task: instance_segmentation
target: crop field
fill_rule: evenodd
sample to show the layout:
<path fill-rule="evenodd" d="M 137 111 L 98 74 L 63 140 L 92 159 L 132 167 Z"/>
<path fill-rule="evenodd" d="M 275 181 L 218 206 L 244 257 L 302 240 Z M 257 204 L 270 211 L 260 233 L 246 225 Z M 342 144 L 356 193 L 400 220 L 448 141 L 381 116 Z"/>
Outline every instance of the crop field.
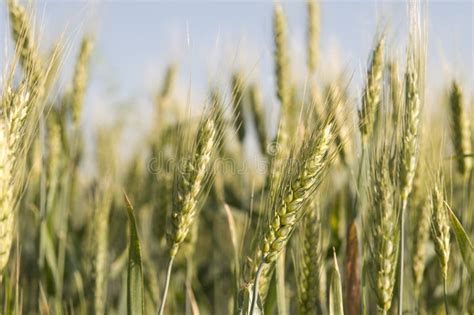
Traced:
<path fill-rule="evenodd" d="M 461 71 L 453 53 L 446 54 L 453 71 L 430 71 L 442 65 L 428 62 L 434 50 L 429 44 L 429 3 L 422 1 L 399 2 L 406 14 L 403 28 L 383 18 L 367 37 L 373 42 L 358 65 L 341 59 L 342 68 L 331 67 L 321 48 L 325 2 L 313 0 L 296 2 L 304 11 L 302 41 L 292 40 L 299 28 L 292 28 L 286 2 L 269 2 L 271 22 L 260 26 L 270 31 L 271 52 L 260 57 L 272 67 L 268 74 L 251 62 L 236 62 L 238 57 L 228 55 L 228 71 L 197 83 L 182 77 L 184 60 L 172 60 L 145 97 L 148 101 L 150 128 L 144 128 L 132 106 L 128 111 L 102 109 L 109 122 L 97 118 L 94 126 L 85 110 L 93 81 L 115 76 L 112 72 L 94 78 L 102 37 L 95 35 L 93 27 L 69 28 L 49 46 L 42 40 L 49 31 L 41 22 L 42 11 L 27 1 L 7 0 L 0 2 L 4 13 L 0 86 L 0 314 L 279 314 L 351 314 L 474 314 L 474 104 L 472 70 Z M 204 97 L 197 104 L 191 96 L 197 88 Z M 294 57 L 295 46 L 304 56 L 303 60 Z M 214 62 L 211 51 L 207 62 Z M 120 60 L 122 51 L 114 52 Z"/>

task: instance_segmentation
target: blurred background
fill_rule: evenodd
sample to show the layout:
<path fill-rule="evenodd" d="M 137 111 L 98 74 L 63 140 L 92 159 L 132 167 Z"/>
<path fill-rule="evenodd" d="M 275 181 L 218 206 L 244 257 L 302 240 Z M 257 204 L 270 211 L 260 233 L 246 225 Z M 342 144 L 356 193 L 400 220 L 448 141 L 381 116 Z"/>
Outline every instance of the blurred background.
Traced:
<path fill-rule="evenodd" d="M 47 51 L 62 36 L 66 43 L 63 84 L 69 84 L 79 42 L 84 31 L 94 35 L 95 41 L 90 79 L 85 102 L 83 123 L 87 134 L 96 126 L 121 118 L 130 129 L 124 133 L 127 142 L 132 143 L 149 128 L 153 110 L 153 96 L 160 85 L 167 66 L 175 62 L 179 67 L 179 77 L 174 96 L 186 104 L 204 104 L 210 85 L 218 85 L 230 91 L 229 82 L 231 72 L 240 69 L 252 80 L 258 80 L 262 87 L 271 121 L 276 121 L 279 107 L 275 97 L 273 77 L 272 1 L 72 1 L 64 0 L 27 2 L 37 14 L 36 23 L 43 51 Z M 356 105 L 362 86 L 362 79 L 375 35 L 374 30 L 387 33 L 387 51 L 394 51 L 402 57 L 406 52 L 407 4 L 403 1 L 361 1 L 321 1 L 321 30 L 319 71 L 321 81 L 333 80 L 325 74 L 344 73 L 350 80 L 350 89 Z M 428 88 L 442 91 L 451 78 L 455 77 L 468 86 L 464 87 L 469 101 L 472 92 L 474 67 L 473 60 L 474 5 L 472 1 L 432 1 L 423 3 L 428 32 L 428 49 L 427 80 Z M 292 68 L 295 81 L 304 85 L 306 54 L 305 45 L 306 1 L 283 1 L 284 10 L 288 18 Z M 4 43 L 0 53 L 1 61 L 12 48 L 5 5 L 0 7 L 0 33 Z M 431 92 L 427 104 L 435 102 L 442 96 Z"/>

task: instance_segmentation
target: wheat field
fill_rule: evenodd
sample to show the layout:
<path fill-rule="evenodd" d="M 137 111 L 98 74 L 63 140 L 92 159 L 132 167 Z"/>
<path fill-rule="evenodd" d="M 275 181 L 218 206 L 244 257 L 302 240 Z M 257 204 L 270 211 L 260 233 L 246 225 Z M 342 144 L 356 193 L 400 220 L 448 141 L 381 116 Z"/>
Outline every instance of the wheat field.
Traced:
<path fill-rule="evenodd" d="M 96 126 L 92 133 L 84 123 L 84 108 L 99 40 L 91 31 L 80 36 L 64 34 L 52 47 L 44 50 L 35 20 L 41 13 L 19 0 L 6 0 L 1 3 L 8 15 L 8 40 L 13 43 L 1 73 L 0 148 L 0 314 L 292 314 L 474 314 L 474 186 L 473 179 L 474 111 L 471 81 L 455 76 L 441 78 L 444 88 L 435 92 L 427 82 L 428 31 L 423 2 L 412 1 L 405 3 L 408 16 L 406 42 L 401 54 L 392 46 L 392 28 L 380 26 L 372 32 L 373 44 L 365 59 L 361 89 L 350 89 L 351 71 L 327 73 L 320 52 L 321 18 L 325 14 L 317 0 L 305 1 L 304 72 L 295 70 L 289 21 L 283 4 L 273 2 L 272 23 L 272 78 L 277 108 L 269 108 L 261 82 L 248 74 L 256 69 L 237 66 L 223 84 L 208 83 L 204 104 L 182 102 L 187 87 L 177 87 L 180 63 L 170 63 L 160 82 L 156 82 L 152 102 L 152 126 L 141 138 L 139 147 L 125 141 L 127 131 L 122 121 Z M 74 56 L 73 72 L 63 73 L 65 56 Z M 78 39 L 77 50 L 71 50 L 70 41 Z M 249 162 L 248 150 L 258 159 Z"/>

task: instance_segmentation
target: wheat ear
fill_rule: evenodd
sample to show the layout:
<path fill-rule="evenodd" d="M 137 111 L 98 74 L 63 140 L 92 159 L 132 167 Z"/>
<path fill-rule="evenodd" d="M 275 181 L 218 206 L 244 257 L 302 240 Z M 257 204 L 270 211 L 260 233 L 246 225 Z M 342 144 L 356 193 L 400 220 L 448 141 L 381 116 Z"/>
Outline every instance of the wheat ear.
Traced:
<path fill-rule="evenodd" d="M 423 281 L 423 277 L 425 268 L 426 253 L 426 245 L 429 237 L 430 231 L 430 220 L 429 213 L 431 205 L 431 200 L 427 199 L 419 208 L 416 215 L 416 221 L 414 233 L 414 243 L 412 256 L 413 258 L 412 268 L 413 272 L 415 290 L 415 296 L 418 298 L 420 292 L 420 288 Z"/>
<path fill-rule="evenodd" d="M 287 47 L 287 25 L 283 10 L 280 4 L 276 4 L 274 11 L 273 29 L 275 50 L 274 51 L 275 72 L 277 92 L 277 97 L 281 104 L 276 141 L 275 154 L 271 165 L 272 183 L 278 183 L 281 176 L 282 168 L 286 156 L 284 148 L 289 146 L 290 111 L 291 93 L 290 69 Z M 271 191 L 275 188 L 270 188 Z"/>
<path fill-rule="evenodd" d="M 259 141 L 260 149 L 262 154 L 267 154 L 267 147 L 268 143 L 266 129 L 266 124 L 264 108 L 263 104 L 263 100 L 261 92 L 257 85 L 252 85 L 249 90 L 250 109 L 251 109 Z"/>
<path fill-rule="evenodd" d="M 366 263 L 374 269 L 370 278 L 373 287 L 376 295 L 378 312 L 381 314 L 387 314 L 390 308 L 392 303 L 395 280 L 398 251 L 398 232 L 399 228 L 398 215 L 394 198 L 395 190 L 395 186 L 391 179 L 388 152 L 382 151 L 381 156 L 377 162 L 372 165 L 370 174 L 372 182 L 370 195 L 372 204 L 369 218 L 371 220 L 366 224 L 370 227 L 369 252 L 370 261 Z"/>
<path fill-rule="evenodd" d="M 184 242 L 198 214 L 200 205 L 208 188 L 213 157 L 220 140 L 216 117 L 211 113 L 202 120 L 195 138 L 196 145 L 192 150 L 190 160 L 186 161 L 183 174 L 177 174 L 175 186 L 177 187 L 175 202 L 171 216 L 171 228 L 168 234 L 168 240 L 170 244 L 170 249 L 169 253 L 170 257 L 161 304 L 159 310 L 159 314 L 163 315 L 170 280 L 172 267 L 174 259 L 177 254 L 181 244 Z"/>
<path fill-rule="evenodd" d="M 471 157 L 467 157 L 467 155 L 472 154 L 471 138 L 469 122 L 465 113 L 463 101 L 463 96 L 461 88 L 457 82 L 453 82 L 451 87 L 449 103 L 451 120 L 451 138 L 456 155 L 457 167 L 460 174 L 465 177 L 469 176 L 472 165 Z"/>
<path fill-rule="evenodd" d="M 80 121 L 84 98 L 88 79 L 88 68 L 93 44 L 91 37 L 85 36 L 82 40 L 79 53 L 75 67 L 73 79 L 73 84 L 71 96 L 71 103 L 72 119 L 74 124 L 77 125 Z"/>
<path fill-rule="evenodd" d="M 362 99 L 362 106 L 359 112 L 359 124 L 363 142 L 366 143 L 370 137 L 373 131 L 375 121 L 376 113 L 380 103 L 382 86 L 382 78 L 384 63 L 383 65 L 384 53 L 384 38 L 381 36 L 372 53 L 371 63 L 367 72 L 366 85 L 363 92 Z"/>
<path fill-rule="evenodd" d="M 399 174 L 401 206 L 400 221 L 400 258 L 399 290 L 400 300 L 399 315 L 402 310 L 403 297 L 400 297 L 403 293 L 404 263 L 405 235 L 405 214 L 408 203 L 408 198 L 412 190 L 416 169 L 418 154 L 418 139 L 420 108 L 420 102 L 418 77 L 413 59 L 409 58 L 405 78 L 405 97 L 404 122 L 401 141 Z"/>
<path fill-rule="evenodd" d="M 335 130 L 338 130 L 335 140 L 335 144 L 338 149 L 340 161 L 347 166 L 348 160 L 347 160 L 351 150 L 349 140 L 348 142 L 349 134 L 346 124 L 346 119 L 344 116 L 344 111 L 343 107 L 345 104 L 344 94 L 341 90 L 338 83 L 336 82 L 329 85 L 326 92 L 327 98 L 327 110 L 329 115 L 333 115 L 334 117 Z"/>
<path fill-rule="evenodd" d="M 313 314 L 317 311 L 319 306 L 322 301 L 319 300 L 320 284 L 320 276 L 323 270 L 321 223 L 317 207 L 312 207 L 308 210 L 308 214 L 304 217 L 301 236 L 302 236 L 301 252 L 299 256 L 298 285 L 298 294 L 299 300 L 298 309 L 300 314 Z"/>
<path fill-rule="evenodd" d="M 394 126 L 397 126 L 398 121 L 401 110 L 401 85 L 399 77 L 398 63 L 394 60 L 392 60 L 389 65 L 390 79 L 390 93 L 392 105 L 392 121 Z"/>
<path fill-rule="evenodd" d="M 332 156 L 328 156 L 330 145 L 334 139 L 333 123 L 326 123 L 323 127 L 313 132 L 305 142 L 298 153 L 302 161 L 296 161 L 297 166 L 293 173 L 288 174 L 288 177 L 281 181 L 281 186 L 277 192 L 270 194 L 271 199 L 270 204 L 273 210 L 273 217 L 264 231 L 262 240 L 257 254 L 256 265 L 258 268 L 254 283 L 254 292 L 257 292 L 260 288 L 260 277 L 263 272 L 264 277 L 269 274 L 268 273 L 281 252 L 286 245 L 296 225 L 300 220 L 304 213 L 303 209 L 306 202 L 308 202 L 308 198 L 315 190 L 321 182 L 325 170 L 332 160 Z M 257 300 L 253 298 L 252 305 L 254 306 Z M 262 290 L 264 295 L 267 290 Z M 255 293 L 254 297 L 259 296 Z"/>
<path fill-rule="evenodd" d="M 447 298 L 447 288 L 448 266 L 450 255 L 450 230 L 448 212 L 445 203 L 442 181 L 441 175 L 434 186 L 431 195 L 431 207 L 432 211 L 431 220 L 431 233 L 434 244 L 436 255 L 438 259 L 443 279 L 445 310 L 446 314 L 449 314 Z"/>
<path fill-rule="evenodd" d="M 277 95 L 282 107 L 285 111 L 289 105 L 291 92 L 291 84 L 289 80 L 289 58 L 287 48 L 287 25 L 283 10 L 280 4 L 275 5 L 274 13 L 273 28 L 275 49 L 274 53 L 275 65 L 275 72 L 277 88 Z"/>
<path fill-rule="evenodd" d="M 206 178 L 209 170 L 214 148 L 217 140 L 217 132 L 215 123 L 212 118 L 207 118 L 200 127 L 196 137 L 197 144 L 192 157 L 186 164 L 184 172 L 178 184 L 179 186 L 175 205 L 171 217 L 171 230 L 169 235 L 170 247 L 170 256 L 173 257 L 177 254 L 180 244 L 184 241 L 195 218 L 198 212 L 199 197 L 206 185 Z"/>
<path fill-rule="evenodd" d="M 232 101 L 233 107 L 234 121 L 236 126 L 237 132 L 238 137 L 241 142 L 244 140 L 246 129 L 245 130 L 244 109 L 244 82 L 243 77 L 241 73 L 238 72 L 233 74 L 232 79 Z"/>
<path fill-rule="evenodd" d="M 15 209 L 17 204 L 19 180 L 22 178 L 22 168 L 19 164 L 23 158 L 26 151 L 24 149 L 25 125 L 27 118 L 29 94 L 22 89 L 14 91 L 9 86 L 4 90 L 6 91 L 2 98 L 2 108 L 3 114 L 0 118 L 0 205 L 0 271 L 4 269 L 7 264 L 14 234 L 14 225 Z"/>
<path fill-rule="evenodd" d="M 308 43 L 307 52 L 307 64 L 310 76 L 314 75 L 315 73 L 319 55 L 319 47 L 318 49 L 320 30 L 320 10 L 319 3 L 315 0 L 308 0 L 307 3 L 308 25 L 307 32 L 307 45 Z"/>
<path fill-rule="evenodd" d="M 17 49 L 20 61 L 30 88 L 37 86 L 42 76 L 42 62 L 38 53 L 32 32 L 32 26 L 30 23 L 30 19 L 24 7 L 19 4 L 17 0 L 7 0 L 13 38 L 17 44 Z"/>
<path fill-rule="evenodd" d="M 448 264 L 450 253 L 450 231 L 448 213 L 444 201 L 442 189 L 437 183 L 433 189 L 431 195 L 431 207 L 432 211 L 431 230 L 431 234 L 434 242 L 436 254 L 440 263 L 441 273 L 444 279 L 447 279 L 448 271 Z"/>

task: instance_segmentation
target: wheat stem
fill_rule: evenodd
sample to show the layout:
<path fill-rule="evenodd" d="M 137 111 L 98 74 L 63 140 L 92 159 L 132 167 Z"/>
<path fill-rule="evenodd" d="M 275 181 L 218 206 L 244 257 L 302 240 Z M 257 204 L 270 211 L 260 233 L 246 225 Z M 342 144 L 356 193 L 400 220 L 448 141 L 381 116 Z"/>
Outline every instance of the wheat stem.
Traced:
<path fill-rule="evenodd" d="M 447 294 L 447 280 L 445 277 L 443 280 L 443 285 L 444 301 L 445 311 L 446 315 L 449 315 L 448 303 Z"/>
<path fill-rule="evenodd" d="M 252 315 L 254 314 L 254 312 L 258 297 L 258 293 L 259 281 L 263 270 L 265 265 L 265 260 L 264 258 L 258 267 L 255 278 L 253 291 L 252 296 L 252 300 L 249 314 Z"/>
<path fill-rule="evenodd" d="M 403 314 L 403 301 L 404 273 L 404 260 L 405 238 L 405 215 L 407 204 L 408 199 L 403 199 L 401 208 L 400 217 L 401 215 L 400 222 L 400 243 L 399 247 L 400 251 L 399 268 L 399 315 Z"/>
<path fill-rule="evenodd" d="M 169 263 L 168 261 L 168 266 L 166 276 L 164 289 L 162 295 L 160 307 L 158 313 L 159 315 L 163 315 L 164 314 L 164 310 L 166 303 L 167 296 L 169 287 L 172 269 L 173 264 L 174 260 L 174 256 L 170 256 Z"/>

